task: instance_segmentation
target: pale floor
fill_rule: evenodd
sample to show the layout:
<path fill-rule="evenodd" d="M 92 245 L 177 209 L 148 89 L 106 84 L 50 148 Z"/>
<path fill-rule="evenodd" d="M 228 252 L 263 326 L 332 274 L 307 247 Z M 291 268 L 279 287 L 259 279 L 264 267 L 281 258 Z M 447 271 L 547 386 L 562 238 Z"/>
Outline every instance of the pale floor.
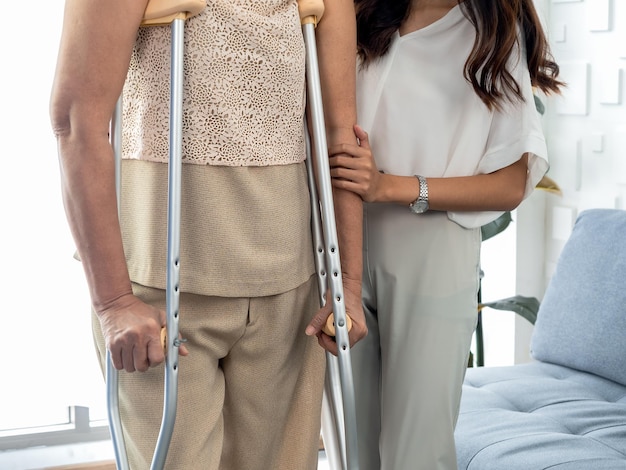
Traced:
<path fill-rule="evenodd" d="M 104 441 L 81 444 L 77 444 L 69 446 L 60 446 L 33 448 L 17 451 L 0 451 L 0 469 L 5 470 L 42 470 L 47 468 L 56 466 L 105 461 L 113 459 L 110 441 Z M 318 470 L 330 470 L 327 459 L 323 451 L 320 451 Z"/>

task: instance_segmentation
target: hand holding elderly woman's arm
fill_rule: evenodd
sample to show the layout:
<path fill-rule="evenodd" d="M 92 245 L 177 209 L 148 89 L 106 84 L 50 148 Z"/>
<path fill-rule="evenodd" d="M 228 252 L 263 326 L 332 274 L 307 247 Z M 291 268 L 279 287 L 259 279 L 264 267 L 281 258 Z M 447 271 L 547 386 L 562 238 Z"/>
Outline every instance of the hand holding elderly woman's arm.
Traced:
<path fill-rule="evenodd" d="M 528 157 L 524 153 L 517 162 L 491 173 L 459 177 L 427 178 L 429 191 L 429 205 L 431 210 L 448 211 L 500 211 L 513 210 L 522 202 L 526 188 Z M 401 204 L 407 206 L 417 198 L 420 190 L 418 180 L 413 176 L 404 176 L 381 173 L 377 167 L 369 143 L 368 134 L 359 126 L 355 126 L 355 134 L 359 140 L 359 144 L 340 144 L 330 148 L 331 155 L 330 162 L 333 186 L 358 194 L 365 202 L 380 202 Z"/>

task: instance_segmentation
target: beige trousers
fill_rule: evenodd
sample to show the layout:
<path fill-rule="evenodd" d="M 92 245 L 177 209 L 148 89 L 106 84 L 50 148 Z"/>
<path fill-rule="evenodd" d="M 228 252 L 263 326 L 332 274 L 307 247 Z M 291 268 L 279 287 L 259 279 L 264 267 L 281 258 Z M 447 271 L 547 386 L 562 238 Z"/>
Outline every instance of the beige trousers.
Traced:
<path fill-rule="evenodd" d="M 224 298 L 185 294 L 180 297 L 180 333 L 188 342 L 189 356 L 181 358 L 179 364 L 179 391 L 176 423 L 166 465 L 167 470 L 301 470 L 317 468 L 321 402 L 324 377 L 325 357 L 315 338 L 305 337 L 305 327 L 319 305 L 315 276 L 294 290 L 279 295 L 254 298 Z M 164 367 L 160 366 L 143 373 L 120 372 L 120 408 L 129 459 L 133 470 L 149 469 L 162 417 Z M 165 291 L 134 285 L 135 293 L 146 302 L 164 308 Z M 104 367 L 104 344 L 99 322 L 94 315 L 94 335 L 100 360 Z"/>

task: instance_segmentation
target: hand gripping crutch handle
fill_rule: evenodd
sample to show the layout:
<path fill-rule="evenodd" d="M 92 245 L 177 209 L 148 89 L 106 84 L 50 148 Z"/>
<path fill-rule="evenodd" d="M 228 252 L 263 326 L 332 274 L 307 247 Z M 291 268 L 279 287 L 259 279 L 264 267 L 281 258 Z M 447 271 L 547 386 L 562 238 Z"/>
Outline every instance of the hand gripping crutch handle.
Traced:
<path fill-rule="evenodd" d="M 171 55 L 171 78 L 168 195 L 168 210 L 166 300 L 167 326 L 161 333 L 161 339 L 166 350 L 163 416 L 151 466 L 151 470 L 164 469 L 168 450 L 175 424 L 178 387 L 178 349 L 180 345 L 178 321 L 179 315 L 180 208 L 181 204 L 183 70 L 184 44 L 184 21 L 200 13 L 206 5 L 205 0 L 151 0 L 146 9 L 142 26 L 171 25 L 172 34 Z M 107 402 L 112 441 L 118 470 L 125 470 L 129 468 L 119 410 L 118 387 L 118 374 L 114 367 L 108 350 L 106 360 Z M 121 164 L 121 130 L 122 96 L 116 106 L 111 125 L 111 141 L 114 149 L 116 164 L 116 182 L 119 208 L 121 180 L 120 176 Z"/>
<path fill-rule="evenodd" d="M 318 270 L 322 292 L 327 284 L 330 289 L 335 325 L 335 336 L 338 348 L 337 360 L 339 367 L 338 373 L 341 389 L 342 409 L 337 410 L 343 417 L 345 437 L 342 461 L 344 468 L 352 470 L 358 469 L 358 453 L 356 433 L 356 413 L 348 331 L 348 324 L 343 289 L 343 284 L 330 174 L 324 116 L 315 32 L 315 28 L 324 11 L 323 2 L 319 0 L 298 0 L 306 53 L 306 68 L 308 100 L 313 138 L 312 152 L 315 156 L 315 166 L 320 197 L 318 203 L 313 203 L 312 211 L 320 210 L 325 253 L 323 270 Z M 325 303 L 325 296 L 321 296 L 321 302 Z M 319 248 L 316 244 L 315 252 L 319 253 Z M 318 232 L 314 226 L 314 235 Z"/>
<path fill-rule="evenodd" d="M 334 337 L 336 336 L 336 332 L 334 315 L 331 313 L 321 330 L 329 336 Z M 352 327 L 352 320 L 350 316 L 346 314 L 346 322 L 348 333 Z"/>

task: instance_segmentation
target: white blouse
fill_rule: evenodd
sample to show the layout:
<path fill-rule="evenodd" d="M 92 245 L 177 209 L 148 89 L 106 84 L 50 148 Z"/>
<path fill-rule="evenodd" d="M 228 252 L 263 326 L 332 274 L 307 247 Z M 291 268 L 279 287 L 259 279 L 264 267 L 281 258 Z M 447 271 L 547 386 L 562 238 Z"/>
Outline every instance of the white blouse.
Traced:
<path fill-rule="evenodd" d="M 509 70 L 521 88 L 525 101 L 505 102 L 501 111 L 490 111 L 475 93 L 471 85 L 463 76 L 463 68 L 475 39 L 475 29 L 457 5 L 444 17 L 427 27 L 393 39 L 390 50 L 384 57 L 359 71 L 357 81 L 359 122 L 368 133 L 371 146 L 379 169 L 387 173 L 409 176 L 418 174 L 428 177 L 451 177 L 490 173 L 518 161 L 524 153 L 529 153 L 528 174 L 525 197 L 529 195 L 548 169 L 547 152 L 539 115 L 535 106 L 525 54 L 514 53 L 509 62 Z M 471 228 L 479 227 L 497 218 L 502 212 L 448 212 L 449 218 L 464 227 Z"/>

